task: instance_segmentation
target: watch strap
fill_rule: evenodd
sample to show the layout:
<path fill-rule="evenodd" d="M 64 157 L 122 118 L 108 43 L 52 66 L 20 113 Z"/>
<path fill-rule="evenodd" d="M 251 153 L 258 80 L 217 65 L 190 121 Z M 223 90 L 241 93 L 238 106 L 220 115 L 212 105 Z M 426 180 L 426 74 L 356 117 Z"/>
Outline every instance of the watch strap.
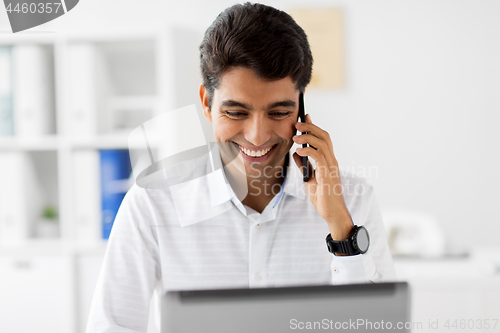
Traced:
<path fill-rule="evenodd" d="M 357 254 L 355 250 L 353 248 L 351 244 L 351 240 L 349 237 L 347 240 L 341 241 L 334 241 L 331 236 L 331 234 L 328 234 L 326 238 L 327 246 L 329 252 L 333 254 L 338 253 L 346 254 L 351 255 Z"/>

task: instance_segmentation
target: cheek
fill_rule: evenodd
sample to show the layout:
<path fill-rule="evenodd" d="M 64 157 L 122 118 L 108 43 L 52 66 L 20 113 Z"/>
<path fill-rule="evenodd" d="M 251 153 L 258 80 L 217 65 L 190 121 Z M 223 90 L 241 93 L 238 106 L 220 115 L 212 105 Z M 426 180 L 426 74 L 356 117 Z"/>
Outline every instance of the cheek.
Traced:
<path fill-rule="evenodd" d="M 280 136 L 287 138 L 287 139 L 291 139 L 296 133 L 295 124 L 297 123 L 294 121 L 290 121 L 280 126 L 280 132 L 282 135 Z"/>
<path fill-rule="evenodd" d="M 220 139 L 217 141 L 224 141 L 227 139 L 232 137 L 237 131 L 236 127 L 232 122 L 228 121 L 225 119 L 218 119 L 214 121 L 213 122 L 213 127 L 214 133 L 217 139 Z"/>

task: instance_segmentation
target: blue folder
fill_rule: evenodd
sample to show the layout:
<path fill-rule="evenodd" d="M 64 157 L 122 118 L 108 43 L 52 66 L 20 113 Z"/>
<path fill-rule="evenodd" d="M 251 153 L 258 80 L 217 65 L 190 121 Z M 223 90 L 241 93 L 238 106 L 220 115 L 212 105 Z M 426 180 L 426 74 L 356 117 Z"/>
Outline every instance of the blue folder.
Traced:
<path fill-rule="evenodd" d="M 102 226 L 102 239 L 109 239 L 110 233 L 117 213 L 123 199 L 128 189 L 126 185 L 128 184 L 128 180 L 132 171 L 129 153 L 127 149 L 111 149 L 109 150 L 100 150 L 100 169 L 101 191 Z"/>

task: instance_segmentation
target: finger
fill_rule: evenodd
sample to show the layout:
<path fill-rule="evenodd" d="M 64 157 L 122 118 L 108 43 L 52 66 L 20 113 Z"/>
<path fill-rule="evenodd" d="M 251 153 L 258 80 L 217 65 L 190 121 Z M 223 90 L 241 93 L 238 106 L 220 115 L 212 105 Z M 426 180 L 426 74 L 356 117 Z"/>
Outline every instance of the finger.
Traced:
<path fill-rule="evenodd" d="M 306 123 L 311 123 L 312 125 L 312 120 L 310 114 L 306 114 L 305 117 Z"/>
<path fill-rule="evenodd" d="M 311 134 L 305 134 L 301 135 L 297 135 L 292 138 L 295 143 L 300 144 L 309 144 L 313 148 L 320 151 L 324 155 L 329 166 L 334 165 L 336 161 L 332 151 L 326 142 L 315 136 Z"/>
<path fill-rule="evenodd" d="M 328 132 L 313 124 L 308 122 L 302 123 L 299 122 L 295 124 L 296 129 L 302 133 L 306 132 L 315 136 L 325 141 L 330 149 L 333 153 L 333 147 L 332 143 L 331 138 Z M 306 117 L 308 116 L 307 114 Z"/>
<path fill-rule="evenodd" d="M 307 134 L 296 135 L 292 137 L 293 141 L 297 144 L 306 144 L 306 143 L 317 148 L 328 148 L 326 142 L 315 136 L 311 134 L 307 133 Z"/>
<path fill-rule="evenodd" d="M 295 152 L 292 156 L 297 166 L 303 175 L 304 172 L 303 167 L 302 157 L 300 156 Z M 314 170 L 312 165 L 310 161 L 308 159 L 309 170 L 311 170 L 311 173 L 309 179 L 313 178 L 314 176 Z"/>
<path fill-rule="evenodd" d="M 325 156 L 317 150 L 311 147 L 307 147 L 305 148 L 298 148 L 296 149 L 296 153 L 300 156 L 307 156 L 313 158 L 316 162 L 317 169 L 319 167 L 323 168 L 328 168 L 328 166 L 326 162 Z"/>
<path fill-rule="evenodd" d="M 303 164 L 302 159 L 295 151 L 292 156 L 297 166 L 303 175 L 303 168 L 302 170 Z"/>

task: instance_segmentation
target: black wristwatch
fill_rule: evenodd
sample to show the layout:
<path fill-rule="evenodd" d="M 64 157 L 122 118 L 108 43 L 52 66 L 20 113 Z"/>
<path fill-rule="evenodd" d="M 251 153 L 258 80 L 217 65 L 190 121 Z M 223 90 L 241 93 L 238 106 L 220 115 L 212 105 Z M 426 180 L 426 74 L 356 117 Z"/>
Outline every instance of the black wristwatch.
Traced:
<path fill-rule="evenodd" d="M 337 253 L 352 255 L 361 254 L 367 252 L 370 242 L 368 232 L 366 228 L 362 226 L 358 226 L 354 225 L 349 235 L 347 240 L 341 241 L 334 241 L 329 233 L 326 239 L 327 247 L 329 252 L 334 254 Z"/>

